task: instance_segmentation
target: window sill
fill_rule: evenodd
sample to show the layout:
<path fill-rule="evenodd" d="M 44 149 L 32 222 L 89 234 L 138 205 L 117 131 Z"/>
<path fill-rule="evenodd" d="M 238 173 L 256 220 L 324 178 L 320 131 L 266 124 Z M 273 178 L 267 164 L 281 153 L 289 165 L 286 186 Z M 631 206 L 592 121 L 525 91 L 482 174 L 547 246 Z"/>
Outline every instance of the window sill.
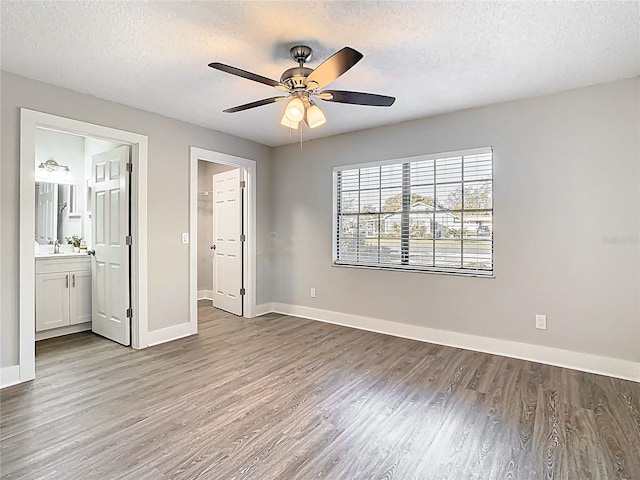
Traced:
<path fill-rule="evenodd" d="M 427 270 L 422 269 L 395 267 L 391 266 L 367 265 L 357 264 L 339 263 L 333 262 L 332 267 L 361 269 L 399 272 L 425 274 L 431 274 L 451 276 L 467 277 L 491 279 L 495 279 L 494 273 L 465 272 L 459 271 Z"/>

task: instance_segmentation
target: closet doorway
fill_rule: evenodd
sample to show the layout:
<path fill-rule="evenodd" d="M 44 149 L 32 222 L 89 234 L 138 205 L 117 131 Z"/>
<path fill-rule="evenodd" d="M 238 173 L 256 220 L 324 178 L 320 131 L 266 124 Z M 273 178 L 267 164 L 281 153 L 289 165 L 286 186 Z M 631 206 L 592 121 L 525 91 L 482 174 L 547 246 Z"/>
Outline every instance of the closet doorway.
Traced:
<path fill-rule="evenodd" d="M 245 240 L 244 231 L 244 208 L 245 172 L 242 168 L 199 160 L 198 165 L 198 300 L 211 299 L 213 307 L 239 316 L 243 316 L 243 298 L 245 290 L 242 276 L 244 258 L 242 246 Z"/>
<path fill-rule="evenodd" d="M 191 247 L 191 309 L 192 321 L 197 318 L 197 305 L 199 300 L 210 300 L 214 307 L 238 316 L 250 318 L 254 316 L 255 302 L 255 161 L 192 147 L 191 156 L 191 219 L 190 225 Z"/>

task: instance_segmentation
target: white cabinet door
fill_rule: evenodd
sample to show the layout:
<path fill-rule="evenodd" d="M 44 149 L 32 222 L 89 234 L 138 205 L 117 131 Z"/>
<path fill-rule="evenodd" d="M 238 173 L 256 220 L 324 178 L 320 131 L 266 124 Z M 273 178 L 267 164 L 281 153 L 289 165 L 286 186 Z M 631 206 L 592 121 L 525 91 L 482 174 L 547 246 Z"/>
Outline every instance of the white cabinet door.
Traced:
<path fill-rule="evenodd" d="M 92 281 L 91 280 L 91 270 L 83 271 L 71 272 L 70 275 L 69 305 L 70 311 L 69 324 L 71 325 L 88 322 L 91 322 L 92 317 L 91 298 Z"/>
<path fill-rule="evenodd" d="M 129 231 L 129 197 L 128 193 L 130 177 L 126 167 L 130 157 L 129 146 L 122 146 L 113 150 L 92 156 L 93 199 L 92 232 L 93 247 L 95 254 L 92 261 L 92 310 L 92 328 L 93 332 L 124 345 L 130 345 L 130 320 L 127 316 L 127 311 L 130 305 L 129 282 L 129 247 L 126 242 Z"/>
<path fill-rule="evenodd" d="M 242 192 L 240 184 L 240 169 L 235 169 L 230 171 L 213 175 L 213 198 L 214 202 L 213 215 L 213 236 L 215 245 L 213 271 L 214 289 L 213 306 L 237 315 L 242 315 L 242 302 L 243 298 L 240 293 L 242 285 L 242 258 L 243 248 L 240 240 L 242 223 Z"/>
<path fill-rule="evenodd" d="M 69 325 L 69 272 L 64 273 L 55 273 L 39 274 L 35 276 L 36 280 L 35 293 L 36 291 L 36 331 L 40 331 Z"/>

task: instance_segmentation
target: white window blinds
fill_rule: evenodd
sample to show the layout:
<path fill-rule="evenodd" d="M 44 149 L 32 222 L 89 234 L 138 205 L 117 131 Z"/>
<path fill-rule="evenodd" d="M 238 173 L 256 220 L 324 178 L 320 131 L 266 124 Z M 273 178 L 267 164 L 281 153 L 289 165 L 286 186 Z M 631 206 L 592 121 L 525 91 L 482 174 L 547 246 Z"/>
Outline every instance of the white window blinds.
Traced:
<path fill-rule="evenodd" d="M 493 160 L 491 147 L 458 152 L 414 157 L 338 168 L 334 168 L 334 264 L 345 265 L 455 273 L 492 276 L 493 269 Z"/>

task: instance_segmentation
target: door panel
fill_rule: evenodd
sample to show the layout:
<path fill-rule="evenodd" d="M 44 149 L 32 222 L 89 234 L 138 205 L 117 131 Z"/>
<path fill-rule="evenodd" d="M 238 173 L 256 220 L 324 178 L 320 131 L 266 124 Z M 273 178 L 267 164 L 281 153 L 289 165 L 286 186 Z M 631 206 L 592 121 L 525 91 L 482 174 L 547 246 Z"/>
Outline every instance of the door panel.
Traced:
<path fill-rule="evenodd" d="M 110 151 L 93 156 L 92 160 L 94 208 L 92 219 L 93 249 L 95 253 L 92 262 L 92 328 L 94 332 L 124 345 L 130 345 L 130 320 L 127 316 L 127 310 L 130 306 L 129 279 L 129 246 L 125 243 L 128 233 L 129 209 L 128 202 L 129 176 L 125 168 L 130 158 L 130 150 L 128 146 L 122 146 Z"/>
<path fill-rule="evenodd" d="M 213 237 L 216 248 L 214 252 L 213 270 L 214 287 L 213 306 L 237 315 L 242 315 L 243 299 L 239 292 L 242 287 L 242 245 L 241 239 L 242 205 L 241 172 L 239 168 L 222 173 L 213 175 Z"/>

